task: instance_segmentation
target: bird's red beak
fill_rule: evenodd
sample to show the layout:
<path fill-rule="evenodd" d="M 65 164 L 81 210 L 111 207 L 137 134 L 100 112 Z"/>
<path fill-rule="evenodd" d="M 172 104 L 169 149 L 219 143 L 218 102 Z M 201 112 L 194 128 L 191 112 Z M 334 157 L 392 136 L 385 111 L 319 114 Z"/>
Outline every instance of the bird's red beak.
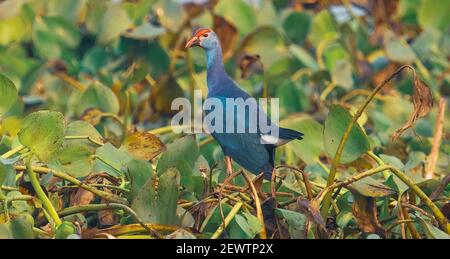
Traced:
<path fill-rule="evenodd" d="M 196 36 L 194 37 L 188 41 L 185 47 L 186 48 L 190 48 L 196 46 L 201 46 L 200 43 L 200 41 L 198 37 Z"/>

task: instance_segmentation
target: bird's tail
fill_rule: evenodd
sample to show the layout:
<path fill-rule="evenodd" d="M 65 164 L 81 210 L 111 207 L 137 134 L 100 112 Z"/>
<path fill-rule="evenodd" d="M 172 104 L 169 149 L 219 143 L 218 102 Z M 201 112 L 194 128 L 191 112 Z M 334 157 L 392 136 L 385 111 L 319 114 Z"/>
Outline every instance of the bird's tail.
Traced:
<path fill-rule="evenodd" d="M 285 140 L 291 141 L 292 140 L 299 139 L 297 140 L 302 140 L 304 135 L 303 133 L 299 132 L 289 129 L 283 128 L 279 128 L 279 138 Z"/>

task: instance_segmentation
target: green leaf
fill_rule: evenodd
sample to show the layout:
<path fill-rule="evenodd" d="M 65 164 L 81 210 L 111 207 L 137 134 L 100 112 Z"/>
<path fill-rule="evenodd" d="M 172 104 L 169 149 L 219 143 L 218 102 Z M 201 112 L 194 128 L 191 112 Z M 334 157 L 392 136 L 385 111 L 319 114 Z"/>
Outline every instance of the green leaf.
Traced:
<path fill-rule="evenodd" d="M 0 224 L 0 239 L 14 239 L 13 233 L 12 231 L 11 222 L 9 221 L 3 224 Z"/>
<path fill-rule="evenodd" d="M 141 160 L 132 160 L 127 163 L 126 167 L 128 179 L 131 181 L 130 185 L 131 185 L 130 189 L 129 198 L 130 201 L 134 200 L 140 190 L 141 190 L 148 180 L 154 177 L 154 173 L 151 164 L 145 161 Z"/>
<path fill-rule="evenodd" d="M 344 107 L 337 105 L 332 105 L 325 123 L 324 138 L 324 145 L 327 152 L 331 157 L 334 157 L 339 144 L 353 116 Z M 354 161 L 360 157 L 363 154 L 370 150 L 369 140 L 364 131 L 357 122 L 353 127 L 344 148 L 341 158 L 341 163 L 349 163 Z"/>
<path fill-rule="evenodd" d="M 177 225 L 180 224 L 180 220 L 177 216 L 177 205 L 180 176 L 179 172 L 174 168 L 170 168 L 160 176 L 158 184 L 158 191 L 155 190 L 155 183 L 153 178 L 150 178 L 138 193 L 132 205 L 132 209 L 141 217 L 144 222 L 159 224 Z"/>
<path fill-rule="evenodd" d="M 104 14 L 100 23 L 99 36 L 98 34 L 97 42 L 102 45 L 105 45 L 115 40 L 131 26 L 131 21 L 126 11 L 118 4 L 111 3 Z"/>
<path fill-rule="evenodd" d="M 437 28 L 445 32 L 447 29 L 447 33 L 450 25 L 450 20 L 448 17 L 448 10 L 450 10 L 450 1 L 430 0 L 421 0 L 422 3 L 419 9 L 418 14 L 418 18 L 420 25 L 424 28 Z"/>
<path fill-rule="evenodd" d="M 252 239 L 259 233 L 261 229 L 261 225 L 258 219 L 254 216 L 248 213 L 243 212 L 242 215 L 236 214 L 233 220 L 228 227 L 229 231 L 229 234 L 232 239 Z"/>
<path fill-rule="evenodd" d="M 0 74 L 0 94 L 1 92 L 0 99 L 0 117 L 4 115 L 13 105 L 16 101 L 18 96 L 18 92 L 16 87 L 12 81 L 8 78 L 2 74 Z"/>
<path fill-rule="evenodd" d="M 346 60 L 341 60 L 341 61 L 336 63 L 336 64 L 331 71 L 331 75 L 334 83 L 346 89 L 347 90 L 351 90 L 353 86 L 354 83 L 352 71 L 352 66 L 350 62 Z"/>
<path fill-rule="evenodd" d="M 85 121 L 74 121 L 68 124 L 66 132 L 66 136 L 71 136 L 88 137 L 98 142 L 103 143 L 103 139 L 99 132 L 89 123 Z M 95 144 L 88 140 L 81 139 L 79 140 L 67 140 L 64 145 L 65 147 L 78 146 L 82 146 L 94 152 L 97 148 L 99 146 Z"/>
<path fill-rule="evenodd" d="M 402 63 L 411 64 L 418 58 L 414 52 L 409 45 L 400 39 L 391 31 L 387 30 L 385 33 L 384 38 L 386 54 L 389 59 L 397 62 Z"/>
<path fill-rule="evenodd" d="M 241 34 L 245 35 L 251 31 L 257 26 L 256 22 L 256 18 L 255 14 L 253 10 L 245 1 L 241 0 L 228 0 L 226 1 L 220 1 L 217 5 L 214 10 L 216 14 L 226 18 L 226 20 L 232 22 L 239 30 Z"/>
<path fill-rule="evenodd" d="M 119 106 L 119 102 L 117 97 L 111 89 L 99 83 L 97 83 L 85 89 L 78 98 L 76 110 L 77 111 L 77 115 L 81 116 L 85 112 L 90 109 L 98 109 L 104 112 L 108 113 L 117 114 L 120 108 Z"/>
<path fill-rule="evenodd" d="M 67 147 L 63 148 L 58 157 L 58 159 L 61 164 L 64 171 L 69 174 L 75 177 L 84 177 L 90 174 L 92 170 L 93 164 L 93 152 L 84 146 L 80 145 L 72 145 Z"/>
<path fill-rule="evenodd" d="M 312 20 L 310 15 L 306 12 L 293 12 L 289 15 L 288 15 L 284 21 L 283 26 L 285 32 L 288 37 L 292 42 L 297 44 L 302 45 L 306 39 L 311 27 Z"/>
<path fill-rule="evenodd" d="M 446 240 L 450 239 L 450 235 L 449 235 L 438 228 L 432 225 L 432 224 L 425 220 L 420 217 L 418 217 L 421 224 L 425 231 L 426 236 L 430 239 L 446 239 Z"/>
<path fill-rule="evenodd" d="M 64 117 L 60 112 L 44 111 L 39 111 L 29 115 L 23 120 L 22 127 L 18 135 L 21 143 L 32 151 L 42 162 L 47 162 L 56 156 L 61 150 L 64 142 L 65 130 L 65 122 Z"/>
<path fill-rule="evenodd" d="M 302 239 L 306 238 L 305 235 L 305 225 L 307 221 L 307 217 L 303 214 L 297 212 L 284 209 L 277 208 L 276 210 L 275 208 L 275 214 L 279 217 L 285 219 L 289 227 L 289 230 L 288 228 L 290 234 L 293 239 Z"/>
<path fill-rule="evenodd" d="M 158 174 L 160 175 L 172 167 L 176 167 L 183 173 L 183 167 L 181 167 L 184 163 L 185 168 L 191 173 L 198 158 L 200 154 L 197 144 L 195 140 L 192 136 L 188 136 L 176 140 L 172 143 L 167 146 L 167 150 L 162 155 L 160 159 L 158 160 L 157 169 Z"/>
<path fill-rule="evenodd" d="M 33 217 L 29 214 L 22 214 L 24 215 L 19 215 L 12 218 L 11 223 L 11 229 L 15 240 L 16 239 L 34 239 L 34 230 L 33 232 L 34 221 Z"/>
<path fill-rule="evenodd" d="M 285 120 L 280 123 L 281 126 L 301 132 L 305 135 L 304 139 L 300 141 L 293 141 L 287 144 L 286 147 L 292 149 L 296 156 L 300 157 L 305 163 L 310 164 L 315 164 L 319 158 L 319 156 L 325 153 L 324 144 L 323 139 L 324 139 L 323 135 L 324 127 L 319 123 L 313 119 L 308 117 L 298 117 L 296 118 L 290 118 Z"/>
<path fill-rule="evenodd" d="M 43 16 L 38 16 L 35 21 L 33 28 L 33 42 L 40 55 L 45 58 L 52 59 L 60 58 L 64 55 L 64 51 L 78 47 L 81 37 L 78 29 L 64 18 L 55 16 L 53 17 Z"/>
<path fill-rule="evenodd" d="M 311 32 L 308 37 L 316 48 L 322 41 L 327 41 L 331 39 L 336 38 L 339 34 L 336 27 L 332 17 L 328 10 L 322 10 L 313 17 Z"/>
<path fill-rule="evenodd" d="M 105 145 L 97 149 L 96 154 L 95 153 L 96 158 L 94 166 L 94 172 L 105 172 L 115 177 L 121 176 L 123 174 L 121 170 L 127 163 L 133 159 L 131 155 L 127 152 L 116 148 L 110 143 L 106 143 Z"/>
<path fill-rule="evenodd" d="M 147 22 L 131 30 L 126 31 L 123 35 L 125 37 L 134 39 L 139 40 L 150 40 L 155 38 L 165 33 L 166 31 L 165 29 L 161 27 L 157 27 Z"/>
<path fill-rule="evenodd" d="M 317 71 L 318 69 L 319 68 L 317 63 L 310 53 L 309 53 L 303 48 L 299 46 L 295 45 L 290 45 L 289 48 L 290 52 L 300 61 L 301 61 L 303 65 L 307 67 L 312 69 L 313 71 Z"/>

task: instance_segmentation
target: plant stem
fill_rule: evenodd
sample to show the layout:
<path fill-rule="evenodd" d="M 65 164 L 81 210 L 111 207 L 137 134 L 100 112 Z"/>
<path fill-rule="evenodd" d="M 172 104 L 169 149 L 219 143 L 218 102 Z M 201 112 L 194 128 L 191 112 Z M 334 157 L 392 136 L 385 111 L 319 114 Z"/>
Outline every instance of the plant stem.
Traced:
<path fill-rule="evenodd" d="M 241 202 L 239 202 L 235 204 L 235 205 L 231 210 L 227 216 L 224 221 L 224 223 L 223 225 L 222 223 L 210 239 L 215 239 L 219 238 L 222 233 L 229 224 L 233 219 L 238 212 L 242 206 L 244 204 Z"/>
<path fill-rule="evenodd" d="M 49 214 L 53 221 L 57 228 L 62 222 L 48 197 L 46 195 L 41 186 L 36 173 L 34 172 L 32 167 L 31 166 L 31 162 L 32 156 L 31 156 L 27 159 L 26 164 L 26 170 L 30 178 L 31 183 L 35 191 L 37 196 L 42 203 L 42 204 L 44 208 Z"/>
<path fill-rule="evenodd" d="M 102 146 L 105 144 L 101 142 L 97 140 L 96 140 L 89 136 L 67 136 L 66 135 L 65 140 L 87 140 L 91 142 L 96 145 L 101 146 Z"/>
<path fill-rule="evenodd" d="M 7 152 L 2 155 L 1 156 L 2 159 L 7 159 L 9 158 L 17 153 L 18 153 L 26 148 L 25 146 L 21 145 L 20 145 L 15 148 Z"/>
<path fill-rule="evenodd" d="M 144 229 L 148 230 L 150 234 L 159 238 L 161 238 L 161 235 L 153 229 L 146 226 L 145 224 L 139 216 L 129 207 L 123 204 L 115 203 L 109 203 L 107 204 L 91 204 L 85 205 L 66 208 L 58 213 L 60 217 L 65 217 L 67 216 L 84 212 L 93 211 L 109 210 L 110 209 L 123 210 L 133 217 Z"/>
<path fill-rule="evenodd" d="M 368 151 L 367 154 L 378 163 L 379 166 L 385 165 L 384 161 L 379 157 L 372 152 L 373 151 Z M 386 179 L 390 178 L 388 177 L 390 176 L 388 171 L 383 171 L 383 177 Z"/>
<path fill-rule="evenodd" d="M 265 224 L 262 210 L 260 201 L 257 190 L 256 189 L 253 183 L 253 182 L 248 175 L 244 172 L 242 174 L 246 180 L 250 187 L 252 191 L 254 201 L 255 201 L 256 210 L 257 214 L 257 217 L 259 220 L 262 228 L 260 233 L 259 235 L 261 239 L 267 239 L 267 235 L 266 228 Z"/>
<path fill-rule="evenodd" d="M 32 166 L 32 170 L 37 173 L 44 174 L 53 174 L 53 176 L 63 179 L 69 182 L 95 194 L 98 196 L 103 198 L 108 201 L 116 203 L 127 204 L 127 200 L 123 198 L 110 193 L 99 190 L 89 185 L 84 183 L 73 177 L 69 175 L 68 174 L 44 167 Z M 26 170 L 26 166 L 15 166 L 14 169 L 18 171 L 22 171 Z"/>
<path fill-rule="evenodd" d="M 354 176 L 342 182 L 336 183 L 326 188 L 315 198 L 318 203 L 323 203 L 326 197 L 331 194 L 334 189 L 344 187 L 362 179 L 376 174 L 385 170 L 389 170 L 404 182 L 421 200 L 432 211 L 440 226 L 446 233 L 450 234 L 450 225 L 447 221 L 446 217 L 427 195 L 405 174 L 396 168 L 390 165 L 384 165 L 369 170 Z"/>
<path fill-rule="evenodd" d="M 353 128 L 362 114 L 369 104 L 380 91 L 386 85 L 402 71 L 407 68 L 411 69 L 415 73 L 415 69 L 408 65 L 404 65 L 395 71 L 391 76 L 384 80 L 381 84 L 376 87 L 363 104 L 354 115 L 347 128 L 343 135 L 335 154 L 327 181 L 327 187 L 331 186 L 334 182 L 336 177 L 337 168 L 339 165 L 341 157 L 345 147 L 347 141 Z M 321 211 L 322 217 L 326 220 L 328 216 L 328 212 L 331 202 L 331 193 L 328 193 L 325 197 L 322 206 Z"/>

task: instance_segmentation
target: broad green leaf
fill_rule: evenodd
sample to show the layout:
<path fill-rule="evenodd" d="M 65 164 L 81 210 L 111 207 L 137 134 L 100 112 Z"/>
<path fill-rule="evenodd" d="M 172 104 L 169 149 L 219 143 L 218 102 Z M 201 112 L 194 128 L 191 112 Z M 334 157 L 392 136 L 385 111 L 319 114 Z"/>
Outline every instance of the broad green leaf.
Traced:
<path fill-rule="evenodd" d="M 132 209 L 141 217 L 144 222 L 159 224 L 176 225 L 180 224 L 180 220 L 177 216 L 177 208 L 178 192 L 180 177 L 178 170 L 171 168 L 160 176 L 158 183 L 158 191 L 155 190 L 155 183 L 153 178 L 150 178 L 138 193 L 132 205 Z"/>
<path fill-rule="evenodd" d="M 0 239 L 14 239 L 13 233 L 12 230 L 11 223 L 9 220 L 8 222 L 1 224 L 0 225 Z"/>
<path fill-rule="evenodd" d="M 24 214 L 13 217 L 11 221 L 11 230 L 15 239 L 34 239 L 34 230 L 33 232 L 34 221 L 33 217 L 29 214 Z"/>
<path fill-rule="evenodd" d="M 132 160 L 132 156 L 128 152 L 115 148 L 112 144 L 108 143 L 103 146 L 97 149 L 96 154 L 95 153 L 96 158 L 94 166 L 94 172 L 105 172 L 113 176 L 117 177 L 123 175 L 122 169 L 128 162 Z"/>
<path fill-rule="evenodd" d="M 33 42 L 40 55 L 45 58 L 52 59 L 61 58 L 66 50 L 76 48 L 80 42 L 80 34 L 78 29 L 64 18 L 56 16 L 52 17 L 46 16 L 38 16 L 35 21 L 33 28 Z"/>
<path fill-rule="evenodd" d="M 80 145 L 72 145 L 67 147 L 63 148 L 58 157 L 58 159 L 62 166 L 65 172 L 75 177 L 84 177 L 90 174 L 92 170 L 94 160 L 93 157 L 93 152 L 84 146 Z"/>
<path fill-rule="evenodd" d="M 339 35 L 333 18 L 328 10 L 322 10 L 314 16 L 312 22 L 311 32 L 308 37 L 316 48 L 322 41 L 326 41 L 334 38 Z"/>
<path fill-rule="evenodd" d="M 11 202 L 10 206 L 12 210 L 14 210 L 15 213 L 33 213 L 34 211 L 34 207 L 33 207 L 27 203 L 27 201 L 20 200 L 16 200 L 16 201 Z M 10 199 L 21 196 L 23 195 L 18 191 L 11 191 L 7 193 L 7 198 Z"/>
<path fill-rule="evenodd" d="M 293 12 L 289 15 L 288 15 L 284 21 L 283 26 L 285 32 L 288 37 L 292 42 L 297 44 L 302 45 L 306 39 L 311 27 L 311 23 L 312 17 L 306 12 Z"/>
<path fill-rule="evenodd" d="M 141 190 L 148 180 L 154 177 L 154 173 L 151 164 L 146 161 L 140 160 L 132 160 L 126 164 L 126 168 L 127 172 L 127 176 L 131 183 L 129 198 L 130 201 L 134 200 L 139 191 Z"/>
<path fill-rule="evenodd" d="M 245 212 L 241 214 L 236 214 L 233 220 L 230 224 L 228 228 L 229 230 L 229 234 L 232 239 L 253 239 L 261 230 L 261 225 L 259 221 L 256 217 L 251 214 Z"/>
<path fill-rule="evenodd" d="M 42 162 L 47 162 L 53 158 L 61 151 L 64 140 L 66 126 L 64 117 L 60 112 L 44 111 L 38 111 L 27 116 L 23 121 L 22 127 L 18 135 L 21 143 L 32 151 Z"/>
<path fill-rule="evenodd" d="M 424 28 L 437 28 L 443 31 L 447 30 L 447 33 L 450 25 L 450 20 L 448 17 L 448 10 L 450 10 L 450 1 L 430 0 L 422 0 L 420 7 L 418 11 L 418 19 L 420 24 Z"/>
<path fill-rule="evenodd" d="M 160 220 L 159 223 L 171 225 L 179 223 L 176 212 L 177 210 L 178 192 L 180 181 L 180 174 L 178 170 L 174 168 L 170 168 L 165 173 L 160 176 L 158 184 L 158 200 Z"/>
<path fill-rule="evenodd" d="M 175 0 L 159 0 L 153 5 L 153 10 L 159 15 L 160 21 L 164 28 L 169 28 L 175 31 L 179 29 L 183 22 L 187 17 L 187 15 L 182 6 Z"/>
<path fill-rule="evenodd" d="M 384 37 L 386 54 L 389 59 L 401 63 L 405 63 L 409 64 L 414 62 L 418 58 L 414 52 L 410 47 L 405 41 L 400 39 L 392 31 L 386 30 Z"/>
<path fill-rule="evenodd" d="M 270 26 L 263 26 L 255 29 L 242 40 L 242 50 L 246 53 L 255 54 L 259 54 L 262 61 L 264 65 L 269 67 L 279 60 L 287 55 L 287 51 L 284 40 L 282 36 L 274 27 Z M 221 2 L 227 2 L 226 0 Z"/>
<path fill-rule="evenodd" d="M 255 14 L 252 8 L 245 1 L 241 0 L 229 0 L 225 1 L 220 1 L 214 9 L 215 13 L 225 18 L 236 26 L 241 34 L 244 35 L 248 33 L 253 30 L 256 26 L 256 19 Z"/>
<path fill-rule="evenodd" d="M 60 16 L 69 21 L 75 23 L 79 21 L 81 13 L 83 10 L 84 6 L 89 0 L 79 0 L 75 1 L 71 0 L 46 0 L 45 2 L 47 13 L 47 15 L 52 16 Z"/>
<path fill-rule="evenodd" d="M 324 126 L 313 119 L 308 117 L 299 117 L 297 118 L 290 118 L 285 120 L 280 123 L 282 127 L 284 127 L 298 131 L 304 133 L 304 139 L 300 141 L 293 141 L 287 144 L 287 148 L 289 148 L 307 164 L 315 164 L 318 160 L 320 155 L 325 153 L 323 138 L 324 138 L 323 131 Z"/>
<path fill-rule="evenodd" d="M 167 150 L 163 153 L 161 157 L 158 161 L 157 168 L 158 175 L 160 175 L 172 167 L 177 167 L 183 175 L 183 170 L 179 167 L 184 163 L 187 168 L 191 173 L 197 160 L 199 156 L 199 150 L 197 144 L 195 140 L 192 136 L 188 136 L 177 140 L 167 146 Z M 180 154 L 184 154 L 181 157 Z"/>
<path fill-rule="evenodd" d="M 85 90 L 81 94 L 79 98 L 78 98 L 76 110 L 78 115 L 81 116 L 85 112 L 90 109 L 98 109 L 103 112 L 115 114 L 119 113 L 119 102 L 117 97 L 111 89 L 99 83 L 96 83 Z"/>
<path fill-rule="evenodd" d="M 4 75 L 0 74 L 0 117 L 4 115 L 12 106 L 16 101 L 18 96 L 18 93 L 17 89 L 12 81 Z"/>
<path fill-rule="evenodd" d="M 74 121 L 68 124 L 66 132 L 66 136 L 77 137 L 88 137 L 97 142 L 102 143 L 104 142 L 102 137 L 98 131 L 92 125 L 85 121 Z M 76 140 L 66 140 L 64 145 L 65 147 L 74 146 L 82 146 L 87 148 L 93 152 L 99 146 L 86 139 L 78 139 Z"/>
<path fill-rule="evenodd" d="M 350 62 L 346 60 L 343 60 L 339 62 L 332 68 L 331 75 L 334 83 L 346 89 L 347 90 L 351 90 L 353 86 L 354 83 L 352 70 L 352 66 Z"/>
<path fill-rule="evenodd" d="M 332 105 L 325 123 L 324 138 L 324 145 L 327 152 L 331 157 L 334 157 L 339 144 L 349 124 L 352 119 L 352 115 L 344 107 L 337 105 Z M 357 122 L 353 127 L 344 148 L 341 158 L 341 163 L 349 163 L 354 161 L 363 154 L 370 150 L 369 140 L 364 131 Z"/>
<path fill-rule="evenodd" d="M 115 40 L 131 26 L 131 21 L 126 11 L 118 4 L 110 3 L 100 22 L 99 33 L 97 41 L 100 45 L 105 45 Z"/>

